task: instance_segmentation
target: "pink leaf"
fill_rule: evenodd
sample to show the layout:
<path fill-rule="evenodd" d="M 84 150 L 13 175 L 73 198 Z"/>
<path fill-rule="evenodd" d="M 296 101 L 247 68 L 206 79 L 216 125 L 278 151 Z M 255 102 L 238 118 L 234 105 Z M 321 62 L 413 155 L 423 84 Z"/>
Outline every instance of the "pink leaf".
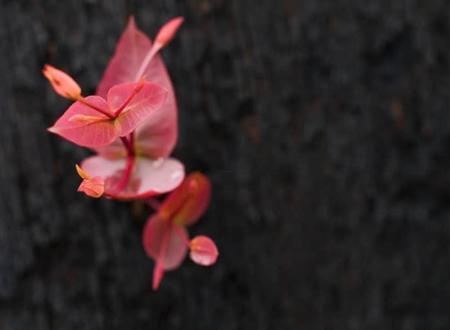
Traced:
<path fill-rule="evenodd" d="M 53 67 L 53 66 L 46 64 L 42 71 L 45 77 L 48 79 L 56 93 L 63 97 L 73 100 L 75 100 L 81 97 L 81 89 L 74 79 L 64 72 Z"/>
<path fill-rule="evenodd" d="M 144 249 L 147 255 L 158 263 L 159 262 L 164 270 L 172 270 L 178 267 L 185 257 L 188 248 L 187 244 L 188 240 L 188 235 L 186 229 L 169 221 L 165 221 L 157 216 L 150 217 L 143 230 L 143 243 Z"/>
<path fill-rule="evenodd" d="M 216 261 L 219 253 L 215 243 L 209 238 L 205 236 L 197 236 L 191 240 L 189 245 L 190 249 L 190 258 L 196 263 L 203 266 L 209 266 L 213 265 Z"/>
<path fill-rule="evenodd" d="M 177 160 L 172 158 L 153 160 L 143 157 L 136 158 L 130 179 L 126 187 L 121 191 L 117 191 L 117 184 L 122 178 L 126 165 L 126 159 L 109 159 L 99 156 L 93 156 L 86 159 L 82 162 L 82 168 L 91 175 L 101 177 L 105 182 L 105 194 L 112 198 L 124 200 L 141 198 L 145 198 L 169 192 L 178 186 L 184 178 L 184 166 Z"/>
<path fill-rule="evenodd" d="M 147 67 L 144 74 L 147 80 L 162 87 L 167 90 L 167 98 L 161 107 L 154 112 L 136 132 L 137 149 L 139 154 L 152 158 L 166 157 L 170 155 L 175 145 L 177 138 L 177 108 L 174 91 L 171 81 L 160 55 L 155 55 Z M 97 94 L 106 98 L 109 89 L 118 84 L 133 82 L 138 79 L 136 77 L 144 59 L 150 51 L 152 47 L 150 39 L 141 31 L 136 26 L 134 19 L 130 18 L 129 22 L 116 47 L 115 53 L 106 70 L 97 90 Z M 103 155 L 107 155 L 116 154 L 117 148 L 113 147 L 110 149 L 105 147 L 97 151 Z"/>
<path fill-rule="evenodd" d="M 100 147 L 113 142 L 117 135 L 115 126 L 108 116 L 98 111 L 93 109 L 92 105 L 105 113 L 109 113 L 109 108 L 105 100 L 97 96 L 89 96 L 82 101 L 78 101 L 72 104 L 68 109 L 56 122 L 52 127 L 48 129 L 51 132 L 57 134 L 70 141 L 81 146 L 88 147 Z M 87 101 L 91 106 L 86 105 Z"/>
<path fill-rule="evenodd" d="M 195 172 L 188 175 L 180 186 L 177 187 L 166 199 L 163 203 L 159 211 L 159 215 L 163 218 L 171 218 L 175 222 L 180 224 L 189 225 L 195 223 L 201 215 L 205 212 L 210 200 L 211 190 L 211 186 L 208 178 L 199 172 Z"/>
<path fill-rule="evenodd" d="M 97 94 L 105 98 L 110 88 L 118 84 L 127 83 L 136 81 L 136 74 L 138 71 L 140 66 L 146 55 L 151 49 L 152 44 L 147 36 L 137 28 L 133 17 L 130 17 L 127 27 L 121 36 L 116 47 L 115 53 L 110 62 L 97 89 Z"/>
<path fill-rule="evenodd" d="M 139 83 L 127 83 L 118 85 L 111 88 L 108 93 L 107 100 L 110 108 L 118 116 L 115 123 L 118 128 L 118 136 L 125 136 L 129 134 L 133 131 L 149 117 L 155 111 L 163 104 L 167 95 L 167 91 L 159 86 L 151 83 L 137 82 Z"/>
<path fill-rule="evenodd" d="M 157 158 L 169 156 L 173 150 L 177 137 L 177 118 L 176 111 L 171 111 L 169 107 L 175 110 L 176 106 L 173 102 L 172 106 L 166 102 L 163 106 L 152 113 L 147 119 L 143 125 L 138 128 L 135 137 L 135 141 L 136 153 L 151 158 Z"/>

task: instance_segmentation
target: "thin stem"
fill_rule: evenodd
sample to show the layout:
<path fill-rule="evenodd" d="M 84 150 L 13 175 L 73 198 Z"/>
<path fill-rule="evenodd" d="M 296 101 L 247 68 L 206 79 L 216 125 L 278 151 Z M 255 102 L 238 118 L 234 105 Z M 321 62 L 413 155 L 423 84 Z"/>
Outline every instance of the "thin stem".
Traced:
<path fill-rule="evenodd" d="M 76 100 L 87 106 L 98 112 L 99 112 L 107 116 L 108 118 L 113 119 L 115 118 L 115 116 L 104 110 L 92 104 L 83 97 L 81 96 Z"/>
<path fill-rule="evenodd" d="M 135 81 L 138 81 L 143 78 L 143 76 L 147 67 L 153 58 L 156 53 L 161 49 L 161 45 L 157 44 L 153 44 L 153 45 L 149 52 L 144 59 L 135 77 Z"/>
<path fill-rule="evenodd" d="M 125 170 L 122 177 L 119 182 L 118 181 L 117 188 L 118 192 L 120 192 L 125 189 L 131 177 L 131 176 L 135 161 L 134 144 L 134 132 L 132 132 L 129 137 L 129 138 L 124 137 L 120 137 L 121 140 L 123 144 L 127 151 L 127 161 Z"/>
<path fill-rule="evenodd" d="M 123 175 L 121 179 L 118 183 L 117 186 L 117 190 L 120 192 L 124 190 L 128 183 L 131 177 L 132 169 L 133 171 L 133 166 L 135 161 L 135 157 L 131 155 L 130 154 L 127 158 L 127 161 L 125 170 Z"/>
<path fill-rule="evenodd" d="M 127 155 L 129 156 L 133 155 L 134 157 L 134 149 L 132 143 L 131 144 L 130 140 L 123 136 L 124 137 L 120 137 L 121 140 L 124 146 L 127 151 Z"/>
<path fill-rule="evenodd" d="M 135 154 L 135 146 L 134 131 L 132 131 L 129 136 L 129 141 L 131 149 L 133 154 Z"/>

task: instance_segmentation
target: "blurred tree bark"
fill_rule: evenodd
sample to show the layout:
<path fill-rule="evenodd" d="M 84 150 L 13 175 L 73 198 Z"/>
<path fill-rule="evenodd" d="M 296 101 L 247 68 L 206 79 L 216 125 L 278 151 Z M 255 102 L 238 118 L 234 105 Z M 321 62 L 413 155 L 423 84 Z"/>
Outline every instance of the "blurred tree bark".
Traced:
<path fill-rule="evenodd" d="M 208 329 L 449 329 L 450 167 L 450 67 L 450 2 L 441 0 L 419 1 L 209 0 L 124 1 L 120 0 L 2 1 L 0 7 L 0 316 L 1 330 L 46 329 Z M 187 261 L 178 271 L 167 274 L 158 293 L 150 291 L 152 264 L 143 253 L 140 240 L 141 229 L 150 211 L 131 204 L 87 199 L 75 191 L 79 181 L 73 166 L 90 153 L 45 132 L 68 104 L 53 93 L 39 71 L 46 62 L 70 72 L 87 91 L 93 92 L 129 14 L 135 14 L 140 27 L 152 36 L 163 21 L 180 14 L 187 19 L 176 40 L 163 54 L 177 91 L 180 108 L 180 138 L 176 154 L 192 170 L 205 171 L 214 183 L 214 196 L 209 211 L 193 229 L 216 238 L 222 254 L 216 267 L 203 269 Z"/>

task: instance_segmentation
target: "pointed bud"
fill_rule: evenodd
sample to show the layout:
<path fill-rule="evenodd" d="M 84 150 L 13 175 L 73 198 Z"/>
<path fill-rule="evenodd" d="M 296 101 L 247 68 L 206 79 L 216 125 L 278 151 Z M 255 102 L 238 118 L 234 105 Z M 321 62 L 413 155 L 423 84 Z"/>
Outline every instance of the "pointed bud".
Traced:
<path fill-rule="evenodd" d="M 56 93 L 65 98 L 72 100 L 78 100 L 81 96 L 81 90 L 80 86 L 76 83 L 74 79 L 64 72 L 55 68 L 50 65 L 45 65 L 42 72 L 47 79 L 48 79 Z"/>
<path fill-rule="evenodd" d="M 189 242 L 190 253 L 190 258 L 196 263 L 203 266 L 209 266 L 213 265 L 216 261 L 219 255 L 217 247 L 213 240 L 205 236 L 197 236 Z"/>
<path fill-rule="evenodd" d="M 98 198 L 102 196 L 104 192 L 105 188 L 104 180 L 100 177 L 92 177 L 78 165 L 76 165 L 76 169 L 78 174 L 83 180 L 77 190 L 78 192 L 82 192 L 89 196 L 94 198 Z"/>
<path fill-rule="evenodd" d="M 177 17 L 170 20 L 162 26 L 157 35 L 155 39 L 155 46 L 159 49 L 165 47 L 173 38 L 180 27 L 184 21 L 184 17 Z"/>

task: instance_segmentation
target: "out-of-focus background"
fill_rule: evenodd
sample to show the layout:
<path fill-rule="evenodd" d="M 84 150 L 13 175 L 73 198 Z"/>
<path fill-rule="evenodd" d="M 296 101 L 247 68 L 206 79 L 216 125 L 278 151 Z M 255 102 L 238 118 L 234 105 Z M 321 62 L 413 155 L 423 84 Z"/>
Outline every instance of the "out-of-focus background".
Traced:
<path fill-rule="evenodd" d="M 60 0 L 0 1 L 0 326 L 1 330 L 166 329 L 200 330 L 267 329 L 295 330 L 378 329 L 450 329 L 450 2 L 446 0 L 359 1 L 313 0 L 160 0 L 136 1 L 114 0 Z M 188 171 L 201 170 L 211 177 L 214 187 L 211 208 L 190 233 L 202 233 L 216 238 L 221 253 L 217 266 L 204 269 L 187 260 L 179 270 L 167 274 L 158 292 L 151 292 L 152 262 L 145 257 L 141 244 L 141 230 L 149 211 L 128 203 L 89 199 L 75 191 L 79 181 L 73 166 L 91 153 L 45 132 L 69 103 L 55 95 L 39 71 L 46 62 L 70 72 L 89 93 L 94 91 L 130 14 L 134 14 L 140 27 L 152 37 L 160 25 L 173 16 L 183 15 L 187 20 L 172 44 L 162 52 L 177 91 L 181 132 L 175 155 L 186 163 Z"/>

